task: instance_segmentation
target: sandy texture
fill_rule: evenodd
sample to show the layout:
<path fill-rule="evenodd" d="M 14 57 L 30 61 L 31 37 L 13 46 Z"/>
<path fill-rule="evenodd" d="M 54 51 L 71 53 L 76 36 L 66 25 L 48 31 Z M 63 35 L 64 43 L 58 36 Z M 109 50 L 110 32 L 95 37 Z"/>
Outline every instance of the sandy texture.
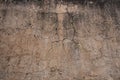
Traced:
<path fill-rule="evenodd" d="M 51 6 L 46 5 L 42 8 L 33 4 L 29 5 L 10 5 L 6 7 L 3 4 L 0 9 L 0 80 L 120 80 L 120 23 L 119 25 L 120 19 L 120 10 L 115 7 L 103 9 L 96 8 L 84 7 L 83 6 L 70 4 L 66 5 L 59 4 L 57 5 L 51 4 Z"/>

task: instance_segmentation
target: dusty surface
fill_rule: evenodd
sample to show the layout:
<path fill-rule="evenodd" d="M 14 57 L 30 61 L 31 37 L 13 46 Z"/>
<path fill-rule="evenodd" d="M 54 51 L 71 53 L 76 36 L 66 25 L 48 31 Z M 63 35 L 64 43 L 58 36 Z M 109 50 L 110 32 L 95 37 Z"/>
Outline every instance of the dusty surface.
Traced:
<path fill-rule="evenodd" d="M 84 7 L 71 4 L 67 5 L 59 5 L 55 6 L 53 3 L 52 7 L 48 6 L 41 8 L 34 5 L 25 5 L 27 6 L 20 5 L 8 6 L 10 7 L 1 6 L 0 11 L 0 80 L 120 80 L 120 23 L 119 25 L 120 19 L 120 10 L 114 7 L 113 9 L 109 8 L 109 7 L 103 10 L 98 9 L 94 8 Z"/>

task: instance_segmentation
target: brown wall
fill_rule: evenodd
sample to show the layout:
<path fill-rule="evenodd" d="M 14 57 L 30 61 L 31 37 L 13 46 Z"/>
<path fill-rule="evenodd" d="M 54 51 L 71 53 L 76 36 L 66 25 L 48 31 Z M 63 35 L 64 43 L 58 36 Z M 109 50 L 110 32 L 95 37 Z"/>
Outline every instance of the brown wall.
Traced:
<path fill-rule="evenodd" d="M 69 5 L 57 4 L 58 5 L 53 4 L 49 6 L 45 5 L 41 7 L 34 4 L 26 5 L 8 5 L 10 6 L 1 5 L 0 10 L 0 80 L 120 80 L 120 23 L 119 25 L 120 19 L 120 10 L 115 7 L 108 7 L 108 6 L 104 9 L 97 8 L 93 7 L 91 8 L 87 6 L 84 7 L 80 5 L 68 4 Z"/>

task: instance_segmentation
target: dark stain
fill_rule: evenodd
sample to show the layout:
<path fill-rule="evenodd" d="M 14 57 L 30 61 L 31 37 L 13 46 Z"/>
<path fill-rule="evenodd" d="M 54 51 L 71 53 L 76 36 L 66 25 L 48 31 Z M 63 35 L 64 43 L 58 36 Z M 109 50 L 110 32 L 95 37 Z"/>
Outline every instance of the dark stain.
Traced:
<path fill-rule="evenodd" d="M 57 70 L 58 74 L 61 75 L 62 75 L 62 70 L 58 69 Z"/>
<path fill-rule="evenodd" d="M 6 58 L 9 63 L 10 60 L 10 56 L 9 56 Z"/>
<path fill-rule="evenodd" d="M 31 28 L 32 26 L 31 22 L 28 22 L 25 26 L 25 28 Z"/>
<path fill-rule="evenodd" d="M 39 12 L 38 10 L 37 14 L 37 18 L 38 20 L 45 19 L 45 14 L 47 13 L 43 12 Z"/>
<path fill-rule="evenodd" d="M 56 67 L 51 67 L 50 70 L 50 72 L 56 72 L 57 71 Z"/>
<path fill-rule="evenodd" d="M 2 19 L 2 22 L 4 22 L 7 14 L 7 9 L 3 9 L 1 10 L 2 14 L 2 18 L 1 16 Z"/>
<path fill-rule="evenodd" d="M 26 75 L 29 75 L 29 73 L 26 73 Z"/>
<path fill-rule="evenodd" d="M 62 75 L 62 70 L 60 69 L 55 68 L 57 67 L 51 67 L 50 70 L 51 73 L 59 73 L 57 74 Z"/>

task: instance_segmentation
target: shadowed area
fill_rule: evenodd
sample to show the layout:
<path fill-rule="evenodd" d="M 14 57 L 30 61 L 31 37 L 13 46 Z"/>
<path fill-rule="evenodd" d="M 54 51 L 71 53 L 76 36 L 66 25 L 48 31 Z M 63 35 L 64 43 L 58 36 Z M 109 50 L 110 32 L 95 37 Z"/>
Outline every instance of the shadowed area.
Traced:
<path fill-rule="evenodd" d="M 76 4 L 84 4 L 84 5 L 88 3 L 92 3 L 100 5 L 107 3 L 112 4 L 113 3 L 117 3 L 115 4 L 120 3 L 120 0 L 0 0 L 1 3 L 17 3 L 15 4 L 19 3 L 23 3 L 24 5 L 24 3 L 33 2 L 39 3 L 44 2 L 49 2 L 54 1 L 58 3 L 59 2 L 64 2 Z"/>

